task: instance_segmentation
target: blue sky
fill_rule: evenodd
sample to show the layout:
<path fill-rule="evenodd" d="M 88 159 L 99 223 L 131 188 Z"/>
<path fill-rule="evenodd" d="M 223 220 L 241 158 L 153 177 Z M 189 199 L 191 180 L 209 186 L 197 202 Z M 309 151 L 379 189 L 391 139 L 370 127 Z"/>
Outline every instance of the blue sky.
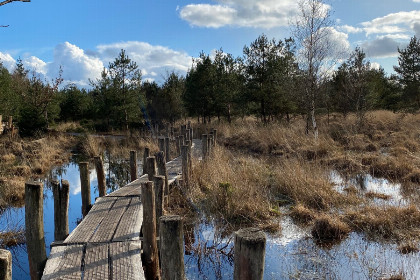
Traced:
<path fill-rule="evenodd" d="M 197 56 L 202 51 L 209 53 L 219 48 L 236 56 L 241 56 L 244 45 L 248 45 L 262 33 L 271 38 L 281 39 L 290 36 L 290 29 L 288 25 L 297 8 L 297 0 L 216 0 L 212 1 L 196 0 L 157 0 L 149 1 L 127 0 L 109 1 L 87 0 L 33 0 L 29 3 L 15 2 L 0 7 L 0 25 L 10 25 L 6 28 L 0 28 L 0 59 L 7 68 L 13 69 L 16 59 L 21 57 L 26 67 L 31 69 L 50 79 L 57 75 L 59 66 L 63 67 L 65 80 L 83 86 L 88 85 L 88 79 L 96 79 L 104 67 L 115 58 L 121 48 L 125 48 L 130 58 L 136 61 L 143 73 L 144 78 L 161 82 L 166 72 L 174 70 L 183 75 L 191 65 L 191 58 Z M 357 45 L 364 49 L 375 66 L 382 65 L 389 74 L 392 70 L 392 65 L 397 64 L 397 47 L 404 47 L 413 35 L 420 35 L 420 0 L 331 0 L 327 2 L 330 6 L 335 24 L 331 37 L 340 49 L 352 51 Z"/>

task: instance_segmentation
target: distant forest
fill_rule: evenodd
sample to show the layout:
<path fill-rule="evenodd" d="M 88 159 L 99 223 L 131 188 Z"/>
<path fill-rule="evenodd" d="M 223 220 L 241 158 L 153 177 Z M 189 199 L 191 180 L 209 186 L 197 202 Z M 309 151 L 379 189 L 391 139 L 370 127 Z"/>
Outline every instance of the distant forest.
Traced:
<path fill-rule="evenodd" d="M 13 115 L 22 136 L 29 136 L 45 131 L 54 123 L 76 121 L 86 128 L 93 131 L 126 130 L 136 129 L 153 125 L 173 124 L 177 121 L 189 117 L 195 118 L 200 122 L 210 122 L 216 120 L 224 120 L 230 122 L 236 118 L 255 116 L 264 123 L 275 121 L 288 121 L 294 116 L 307 116 L 309 128 L 312 117 L 335 112 L 343 114 L 355 113 L 361 121 L 369 110 L 382 109 L 415 112 L 420 108 L 420 40 L 413 36 L 406 48 L 399 49 L 398 65 L 394 66 L 395 74 L 389 75 L 381 68 L 373 68 L 362 49 L 356 48 L 349 57 L 329 69 L 321 69 L 323 74 L 312 72 L 311 67 L 317 67 L 316 61 L 312 61 L 313 65 L 302 65 L 298 59 L 298 47 L 293 39 L 269 40 L 264 34 L 244 48 L 242 57 L 236 57 L 220 49 L 213 55 L 200 53 L 185 76 L 174 72 L 168 73 L 161 85 L 150 81 L 142 81 L 142 75 L 138 65 L 127 56 L 124 50 L 104 69 L 100 78 L 92 81 L 90 89 L 80 88 L 73 84 L 63 85 L 61 75 L 52 82 L 48 82 L 25 69 L 20 58 L 11 74 L 4 66 L 0 64 L 0 113 L 4 116 Z"/>

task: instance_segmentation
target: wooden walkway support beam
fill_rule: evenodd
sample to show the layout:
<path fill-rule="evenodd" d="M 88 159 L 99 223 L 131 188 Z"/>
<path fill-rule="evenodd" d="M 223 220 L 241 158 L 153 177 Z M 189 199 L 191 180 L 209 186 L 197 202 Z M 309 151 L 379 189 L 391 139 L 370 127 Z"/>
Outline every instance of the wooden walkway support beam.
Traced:
<path fill-rule="evenodd" d="M 257 228 L 244 228 L 246 229 L 241 229 L 235 233 L 234 256 L 234 280 L 262 280 L 264 272 L 264 263 L 265 253 L 266 237 L 263 231 Z"/>
<path fill-rule="evenodd" d="M 141 192 L 142 194 L 141 198 L 143 206 L 143 244 L 144 242 L 143 250 L 145 266 L 145 276 L 147 280 L 154 280 L 159 279 L 159 266 L 158 253 L 156 239 L 156 223 L 155 200 L 153 182 L 148 181 L 141 184 Z"/>
<path fill-rule="evenodd" d="M 68 210 L 69 206 L 69 182 L 63 179 L 60 187 L 60 181 L 55 180 L 51 182 L 53 191 L 54 203 L 54 241 L 61 241 L 65 239 L 69 234 Z"/>
<path fill-rule="evenodd" d="M 182 218 L 177 215 L 169 215 L 167 216 L 163 216 L 159 218 L 160 222 L 160 229 L 159 233 L 160 239 L 160 258 L 162 279 L 169 280 L 181 280 L 185 279 L 184 264 L 184 256 L 183 227 Z"/>
<path fill-rule="evenodd" d="M 131 150 L 130 153 L 130 176 L 131 182 L 135 181 L 137 178 L 137 152 L 133 150 Z"/>
<path fill-rule="evenodd" d="M 5 280 L 12 280 L 12 256 L 10 251 L 2 249 L 0 249 L 0 279 Z"/>
<path fill-rule="evenodd" d="M 102 158 L 99 156 L 95 156 L 94 159 L 95 164 L 95 168 L 97 175 L 98 187 L 99 193 L 99 197 L 102 197 L 106 195 L 106 180 L 104 168 Z"/>
<path fill-rule="evenodd" d="M 167 168 L 165 162 L 165 157 L 163 152 L 159 152 L 155 154 L 155 155 L 157 167 L 157 174 L 165 177 L 164 194 L 166 197 L 169 193 L 169 189 L 168 178 Z"/>
<path fill-rule="evenodd" d="M 80 173 L 81 187 L 82 207 L 82 214 L 84 218 L 88 213 L 91 207 L 91 199 L 90 184 L 90 180 L 88 162 L 80 162 L 79 165 Z"/>
<path fill-rule="evenodd" d="M 158 142 L 159 151 L 161 151 L 165 152 L 165 138 L 160 138 L 159 137 Z"/>
<path fill-rule="evenodd" d="M 31 279 L 34 280 L 41 279 L 46 261 L 47 260 L 45 244 L 43 220 L 43 183 L 39 182 L 29 182 L 25 184 L 25 222 L 26 228 L 25 232 Z"/>

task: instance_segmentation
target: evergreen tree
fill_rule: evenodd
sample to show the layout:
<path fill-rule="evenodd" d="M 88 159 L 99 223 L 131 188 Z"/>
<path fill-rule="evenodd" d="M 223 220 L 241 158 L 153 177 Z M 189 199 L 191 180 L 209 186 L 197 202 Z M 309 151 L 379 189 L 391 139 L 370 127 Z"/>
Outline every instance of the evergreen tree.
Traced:
<path fill-rule="evenodd" d="M 398 49 L 399 54 L 398 61 L 399 66 L 394 66 L 394 69 L 398 76 L 399 81 L 403 88 L 403 98 L 407 101 L 412 102 L 411 104 L 407 104 L 409 108 L 418 109 L 420 108 L 420 40 L 414 36 L 410 41 L 407 47 L 403 49 Z"/>

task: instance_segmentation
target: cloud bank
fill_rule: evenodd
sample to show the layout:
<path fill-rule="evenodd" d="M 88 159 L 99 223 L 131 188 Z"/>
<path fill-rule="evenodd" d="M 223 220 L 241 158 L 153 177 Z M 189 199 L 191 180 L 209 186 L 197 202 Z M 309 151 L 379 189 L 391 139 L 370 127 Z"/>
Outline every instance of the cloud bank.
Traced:
<path fill-rule="evenodd" d="M 33 56 L 23 56 L 22 61 L 25 68 L 35 73 L 49 81 L 58 76 L 60 66 L 63 72 L 64 85 L 70 82 L 82 87 L 89 87 L 89 80 L 98 80 L 103 69 L 118 56 L 119 52 L 124 49 L 131 60 L 135 61 L 140 69 L 142 70 L 143 80 L 154 81 L 161 82 L 166 73 L 170 71 L 174 71 L 181 74 L 185 74 L 191 66 L 192 62 L 192 58 L 184 52 L 176 51 L 166 47 L 152 45 L 144 42 L 132 41 L 100 45 L 94 51 L 90 50 L 85 50 L 73 44 L 67 42 L 57 45 L 54 49 L 53 60 L 48 62 L 44 61 L 37 57 Z M 0 61 L 11 73 L 14 69 L 17 60 L 8 53 L 4 53 L 0 52 Z"/>

